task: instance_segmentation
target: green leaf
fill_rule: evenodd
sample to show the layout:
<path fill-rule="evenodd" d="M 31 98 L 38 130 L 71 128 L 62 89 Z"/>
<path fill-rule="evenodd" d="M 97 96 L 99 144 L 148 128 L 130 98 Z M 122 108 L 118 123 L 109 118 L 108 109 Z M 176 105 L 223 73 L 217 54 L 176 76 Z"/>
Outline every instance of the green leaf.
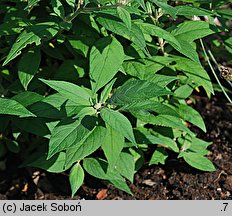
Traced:
<path fill-rule="evenodd" d="M 78 105 L 78 104 L 70 100 L 68 100 L 58 93 L 56 93 L 45 98 L 41 96 L 42 100 L 37 101 L 39 102 L 34 103 L 28 107 L 28 109 L 39 117 L 56 119 L 63 118 L 68 116 L 72 116 L 79 113 L 83 108 L 87 106 L 82 105 Z"/>
<path fill-rule="evenodd" d="M 189 152 L 183 152 L 182 155 L 185 161 L 191 166 L 200 170 L 205 171 L 214 171 L 216 170 L 212 162 L 207 158 L 201 155 L 201 154 Z"/>
<path fill-rule="evenodd" d="M 85 170 L 91 175 L 95 177 L 100 179 L 107 180 L 116 187 L 130 194 L 131 194 L 131 192 L 125 181 L 125 179 L 119 174 L 117 170 L 109 171 L 108 166 L 108 165 L 105 161 L 101 159 L 87 158 L 88 159 L 84 159 L 84 161 L 83 165 Z"/>
<path fill-rule="evenodd" d="M 71 187 L 72 193 L 72 197 L 74 197 L 74 196 L 77 191 L 81 186 L 83 184 L 84 178 L 84 171 L 80 164 L 78 163 L 74 165 L 71 170 L 69 176 L 69 180 Z"/>
<path fill-rule="evenodd" d="M 132 76 L 137 77 L 140 79 L 144 79 L 145 73 L 145 64 L 143 60 L 138 60 L 136 61 L 127 61 L 123 63 L 123 68 L 125 72 L 126 73 Z"/>
<path fill-rule="evenodd" d="M 130 31 L 131 27 L 131 17 L 129 12 L 123 7 L 119 7 L 121 6 L 117 7 L 117 12 L 119 16 L 119 17 L 127 27 Z"/>
<path fill-rule="evenodd" d="M 11 49 L 5 61 L 4 60 L 3 66 L 7 64 L 16 57 L 21 54 L 21 50 L 27 46 L 33 44 L 34 42 L 36 46 L 40 45 L 42 39 L 47 40 L 49 40 L 58 32 L 59 28 L 57 24 L 52 22 L 46 22 L 42 23 L 39 23 L 33 26 L 30 26 L 26 28 L 26 30 L 21 33 L 16 40 Z"/>
<path fill-rule="evenodd" d="M 107 163 L 100 159 L 90 158 L 85 158 L 83 161 L 83 166 L 86 171 L 91 175 L 99 179 L 107 180 L 108 178 L 106 171 L 107 173 Z"/>
<path fill-rule="evenodd" d="M 134 0 L 144 9 L 142 10 L 146 11 L 146 6 L 144 0 Z"/>
<path fill-rule="evenodd" d="M 85 116 L 84 118 L 76 120 L 69 119 L 65 119 L 60 122 L 54 129 L 52 132 L 51 138 L 49 142 L 49 146 L 48 159 L 52 157 L 55 154 L 59 152 L 67 149 L 71 147 L 76 145 L 78 146 L 82 145 L 85 140 L 91 133 L 93 129 L 96 125 L 96 117 L 90 116 Z"/>
<path fill-rule="evenodd" d="M 175 93 L 175 97 L 182 99 L 186 99 L 186 98 L 190 97 L 190 96 L 192 93 L 194 89 L 193 87 L 188 84 L 184 84 L 186 85 L 183 85 L 176 89 L 174 93 Z"/>
<path fill-rule="evenodd" d="M 124 115 L 117 111 L 111 110 L 107 108 L 105 108 L 101 110 L 100 114 L 103 120 L 114 129 L 119 132 L 119 133 L 125 137 L 130 141 L 136 146 L 137 145 L 135 140 L 132 127 L 130 122 Z"/>
<path fill-rule="evenodd" d="M 95 93 L 102 87 L 110 81 L 118 71 L 122 64 L 124 59 L 124 53 L 122 45 L 118 42 L 116 38 L 108 37 L 101 39 L 97 41 L 91 50 L 90 55 L 90 76 L 91 80 L 92 90 Z"/>
<path fill-rule="evenodd" d="M 228 52 L 232 54 L 232 37 L 227 38 L 229 39 L 224 40 L 225 48 L 226 48 Z"/>
<path fill-rule="evenodd" d="M 168 157 L 168 155 L 166 151 L 162 148 L 157 148 L 152 155 L 152 156 L 149 162 L 149 165 L 156 164 L 154 165 L 158 165 L 159 163 L 164 165 L 165 163 L 165 161 Z"/>
<path fill-rule="evenodd" d="M 97 126 L 93 131 L 87 138 L 83 143 L 81 146 L 77 146 L 67 149 L 66 153 L 67 157 L 67 159 L 65 167 L 70 167 L 73 163 L 83 159 L 87 156 L 94 152 L 101 146 L 104 141 L 106 132 L 106 128 L 105 128 L 101 126 Z"/>
<path fill-rule="evenodd" d="M 203 8 L 198 8 L 186 5 L 182 6 L 176 6 L 175 8 L 177 11 L 176 15 L 193 16 L 210 16 L 215 14 L 214 12 L 207 10 Z"/>
<path fill-rule="evenodd" d="M 146 58 L 144 62 L 145 64 L 146 70 L 146 74 L 145 79 L 149 81 L 158 75 L 157 72 L 164 68 L 165 67 L 169 67 L 170 64 L 173 63 L 173 59 L 169 57 L 165 56 L 161 56 L 155 55 L 157 56 L 152 56 L 148 58 Z"/>
<path fill-rule="evenodd" d="M 43 101 L 39 101 L 29 106 L 28 109 L 38 117 L 43 118 L 56 119 L 60 119 L 66 117 L 65 109 L 61 109 L 60 107 L 55 107 L 52 105 Z"/>
<path fill-rule="evenodd" d="M 207 147 L 213 143 L 207 142 L 206 142 L 198 138 L 194 137 L 193 137 L 191 141 L 191 144 L 189 148 L 187 149 L 190 151 L 192 151 L 199 154 L 203 155 L 207 155 L 209 152 L 209 150 L 207 150 Z"/>
<path fill-rule="evenodd" d="M 158 114 L 163 114 L 170 115 L 174 116 L 179 117 L 179 114 L 172 108 L 166 105 L 159 102 L 150 100 L 147 100 L 142 102 L 136 103 L 132 103 L 128 105 L 123 106 L 122 109 L 125 109 L 130 111 L 131 112 L 146 112 L 144 113 L 154 112 Z"/>
<path fill-rule="evenodd" d="M 38 49 L 33 49 L 35 50 L 30 50 L 25 54 L 22 57 L 19 62 L 18 67 L 18 73 L 19 79 L 21 83 L 25 89 L 26 91 L 30 82 L 33 78 L 37 71 L 39 67 L 41 59 L 40 50 Z"/>
<path fill-rule="evenodd" d="M 158 74 L 156 74 L 152 77 L 154 78 L 149 79 L 149 81 L 154 83 L 158 85 L 163 88 L 167 86 L 170 83 L 178 79 L 176 76 L 169 76 Z"/>
<path fill-rule="evenodd" d="M 116 130 L 111 127 L 110 125 L 106 124 L 106 132 L 104 142 L 102 142 L 102 148 L 105 155 L 109 164 L 109 168 L 112 170 L 115 169 L 115 166 L 119 158 L 119 156 L 123 148 L 124 144 L 124 136 Z"/>
<path fill-rule="evenodd" d="M 26 10 L 30 9 L 30 10 L 40 2 L 42 0 L 28 0 L 28 4 L 26 8 L 24 9 Z"/>
<path fill-rule="evenodd" d="M 132 195 L 132 193 L 126 182 L 124 178 L 118 174 L 117 177 L 118 178 L 110 179 L 109 181 L 112 185 L 121 190 L 124 191 L 129 194 Z M 113 172 L 111 175 L 115 175 Z"/>
<path fill-rule="evenodd" d="M 226 19 L 232 19 L 232 14 L 231 9 L 227 8 L 229 9 L 222 8 L 218 10 L 216 10 L 217 14 L 218 14 L 222 17 Z"/>
<path fill-rule="evenodd" d="M 177 45 L 171 42 L 170 43 L 176 50 L 185 56 L 192 60 L 200 65 L 201 65 L 201 64 L 199 60 L 198 54 L 195 49 L 188 41 L 177 38 L 176 38 L 179 42 L 181 46 L 182 47 L 175 46 Z"/>
<path fill-rule="evenodd" d="M 169 32 L 155 25 L 147 23 L 137 23 L 144 33 L 150 35 L 165 39 L 166 41 L 172 43 L 173 45 L 174 43 L 176 47 L 181 47 L 181 46 L 178 40 Z"/>
<path fill-rule="evenodd" d="M 178 25 L 177 28 L 172 31 L 171 34 L 175 36 L 177 39 L 182 40 L 188 41 L 189 43 L 193 41 L 215 33 L 220 31 L 219 27 L 213 25 L 207 22 L 203 21 L 187 21 Z"/>
<path fill-rule="evenodd" d="M 66 0 L 67 3 L 73 8 L 75 8 L 76 2 L 76 0 Z"/>
<path fill-rule="evenodd" d="M 150 135 L 146 135 L 146 138 L 152 143 L 146 143 L 149 144 L 155 144 L 164 146 L 165 148 L 167 147 L 174 151 L 178 153 L 179 151 L 179 149 L 175 141 L 170 138 L 157 133 L 154 133 Z"/>
<path fill-rule="evenodd" d="M 135 170 L 135 164 L 134 157 L 129 153 L 125 152 L 121 152 L 117 161 L 116 168 L 120 174 L 129 180 L 133 183 L 134 176 Z"/>
<path fill-rule="evenodd" d="M 135 44 L 141 49 L 144 50 L 144 49 L 146 45 L 144 36 L 142 32 L 138 26 L 136 24 L 132 23 L 130 31 L 127 27 L 123 22 L 121 22 L 119 18 L 111 15 L 105 15 L 105 14 L 101 17 L 97 18 L 97 21 L 108 30 L 114 32 L 114 33 L 126 38 L 130 40 Z"/>
<path fill-rule="evenodd" d="M 64 8 L 60 0 L 51 0 L 51 2 L 53 9 L 56 14 L 62 18 L 66 17 L 65 16 L 65 13 Z"/>
<path fill-rule="evenodd" d="M 203 87 L 205 90 L 208 96 L 210 96 L 211 93 L 214 93 L 212 84 L 210 78 L 207 73 L 201 65 L 195 63 L 195 62 L 188 59 L 177 56 L 175 57 L 174 58 L 176 63 L 175 68 L 180 71 L 181 71 L 187 75 L 190 79 L 198 85 Z"/>
<path fill-rule="evenodd" d="M 11 21 L 7 21 L 1 24 L 0 25 L 0 34 L 1 36 L 6 35 L 12 35 L 16 34 L 21 33 L 21 32 L 27 24 L 25 23 L 21 20 L 9 20 Z"/>
<path fill-rule="evenodd" d="M 178 105 L 177 111 L 182 118 L 187 121 L 197 126 L 205 132 L 206 132 L 206 128 L 203 120 L 200 114 L 195 110 L 191 107 L 187 105 L 183 104 L 179 104 L 181 105 Z"/>
<path fill-rule="evenodd" d="M 39 101 L 43 100 L 44 98 L 43 96 L 37 93 L 28 91 L 24 91 L 26 92 L 22 92 L 18 94 L 11 98 L 12 99 L 18 102 L 24 106 L 25 107 L 29 106 L 30 105 Z"/>
<path fill-rule="evenodd" d="M 65 60 L 59 67 L 54 76 L 54 79 L 57 80 L 72 82 L 74 82 L 78 80 L 82 75 L 83 71 L 83 68 L 78 66 L 76 61 L 74 60 L 65 59 Z M 57 56 L 57 51 L 55 51 L 55 52 Z"/>
<path fill-rule="evenodd" d="M 36 118 L 32 117 L 28 117 L 26 118 L 18 119 L 14 119 L 12 122 L 12 124 L 17 128 L 21 130 L 19 131 L 25 131 L 29 133 L 34 134 L 38 136 L 44 137 L 51 133 L 50 132 L 46 124 L 47 123 L 45 119 L 42 119 L 38 117 Z"/>
<path fill-rule="evenodd" d="M 75 55 L 77 53 L 83 55 L 84 57 L 88 57 L 89 52 L 90 48 L 94 45 L 94 43 L 97 39 L 93 37 L 95 35 L 87 35 L 83 33 L 81 35 L 69 36 L 68 35 L 68 40 L 72 49 L 72 51 Z M 81 25 L 80 27 L 82 27 Z M 84 25 L 83 27 L 85 27 Z M 94 31 L 93 33 L 95 33 Z"/>
<path fill-rule="evenodd" d="M 6 99 L 0 98 L 0 114 L 15 115 L 20 117 L 24 117 L 35 116 L 34 114 L 29 111 L 22 105 L 16 101 L 11 99 Z"/>
<path fill-rule="evenodd" d="M 101 103 L 105 103 L 109 97 L 112 90 L 114 84 L 116 80 L 116 78 L 114 79 L 106 85 L 101 94 L 100 101 Z"/>
<path fill-rule="evenodd" d="M 145 161 L 143 150 L 142 150 L 138 148 L 134 149 L 136 148 L 129 148 L 129 151 L 132 156 L 133 156 L 135 164 L 135 171 L 137 171 L 144 165 Z"/>
<path fill-rule="evenodd" d="M 133 115 L 142 121 L 146 123 L 152 124 L 160 126 L 169 127 L 176 129 L 178 129 L 186 132 L 191 135 L 194 135 L 194 133 L 189 130 L 181 121 L 178 117 L 167 115 L 161 115 L 155 116 L 151 114 L 145 113 L 144 114 L 140 113 L 133 113 Z"/>
<path fill-rule="evenodd" d="M 85 106 L 90 106 L 90 101 L 91 95 L 88 90 L 88 89 L 79 86 L 69 82 L 62 81 L 48 80 L 40 79 L 41 81 L 57 91 L 66 98 L 78 104 Z"/>
<path fill-rule="evenodd" d="M 42 153 L 36 153 L 33 155 L 27 161 L 23 161 L 25 162 L 20 166 L 24 166 L 35 167 L 40 168 L 49 172 L 56 173 L 65 171 L 64 167 L 66 156 L 64 152 L 60 152 L 60 153 L 54 156 L 48 160 L 46 159 L 46 155 L 45 153 L 41 154 Z"/>
<path fill-rule="evenodd" d="M 134 79 L 130 79 L 126 82 L 120 87 L 115 92 L 110 100 L 110 103 L 120 105 L 128 105 L 131 103 L 136 103 L 144 101 L 158 96 L 162 96 L 172 94 L 171 92 L 151 82 L 142 80 Z"/>
<path fill-rule="evenodd" d="M 176 17 L 177 12 L 176 8 L 169 5 L 167 3 L 156 0 L 153 0 L 154 3 L 159 7 L 163 9 L 166 13 L 171 15 L 174 19 L 178 17 Z"/>

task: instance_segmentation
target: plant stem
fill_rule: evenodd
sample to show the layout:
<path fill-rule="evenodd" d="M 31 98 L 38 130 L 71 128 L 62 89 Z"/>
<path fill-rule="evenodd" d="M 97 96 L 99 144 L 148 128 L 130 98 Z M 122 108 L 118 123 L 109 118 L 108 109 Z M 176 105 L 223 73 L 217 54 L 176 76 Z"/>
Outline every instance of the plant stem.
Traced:
<path fill-rule="evenodd" d="M 232 103 L 232 101 L 226 92 L 220 81 L 217 76 L 215 71 L 212 65 L 208 56 L 204 45 L 202 39 L 200 39 L 200 42 L 204 53 L 209 66 L 210 66 L 210 68 L 215 78 L 223 92 L 227 99 L 228 99 L 229 103 Z"/>
<path fill-rule="evenodd" d="M 70 22 L 76 18 L 80 13 L 86 13 L 90 12 L 97 11 L 105 9 L 116 8 L 119 6 L 121 6 L 124 4 L 118 3 L 113 5 L 109 5 L 98 7 L 85 8 L 77 7 L 77 8 L 74 13 L 70 15 L 70 14 L 63 19 L 67 22 Z"/>
<path fill-rule="evenodd" d="M 218 64 L 216 60 L 211 51 L 212 50 L 208 50 L 208 52 L 211 58 L 217 67 L 220 72 L 220 69 Z M 226 80 L 231 87 L 232 89 L 232 83 L 228 80 Z"/>

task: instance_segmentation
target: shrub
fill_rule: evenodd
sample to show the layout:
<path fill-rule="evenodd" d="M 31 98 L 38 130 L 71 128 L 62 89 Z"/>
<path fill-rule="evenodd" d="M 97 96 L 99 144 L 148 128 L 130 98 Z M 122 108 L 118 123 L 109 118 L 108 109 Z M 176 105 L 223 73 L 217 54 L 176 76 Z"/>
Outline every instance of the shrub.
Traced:
<path fill-rule="evenodd" d="M 210 97 L 214 91 L 210 78 L 201 63 L 202 58 L 199 39 L 208 36 L 210 43 L 217 40 L 210 35 L 227 30 L 227 18 L 231 18 L 231 11 L 219 9 L 226 4 L 224 0 L 213 4 L 208 1 L 186 0 L 181 1 L 141 0 L 89 0 L 85 1 L 65 0 L 27 0 L 12 0 L 0 2 L 0 45 L 1 49 L 0 111 L 1 152 L 11 151 L 18 154 L 23 160 L 22 166 L 38 167 L 51 172 L 70 172 L 70 181 L 73 195 L 83 183 L 85 172 L 97 178 L 102 179 L 122 190 L 131 193 L 125 179 L 133 183 L 133 175 L 145 164 L 144 155 L 146 151 L 153 152 L 148 165 L 165 164 L 168 154 L 172 152 L 192 166 L 203 171 L 215 171 L 214 165 L 207 158 L 209 143 L 197 138 L 188 126 L 193 124 L 206 133 L 205 123 L 199 113 L 186 103 L 187 99 L 191 98 L 193 91 L 203 91 Z M 224 42 L 231 52 L 231 39 L 223 38 Z M 208 17 L 209 21 L 201 20 L 192 20 L 193 16 Z M 216 25 L 213 21 L 215 17 L 219 17 L 221 26 Z M 220 46 L 215 43 L 215 48 Z"/>

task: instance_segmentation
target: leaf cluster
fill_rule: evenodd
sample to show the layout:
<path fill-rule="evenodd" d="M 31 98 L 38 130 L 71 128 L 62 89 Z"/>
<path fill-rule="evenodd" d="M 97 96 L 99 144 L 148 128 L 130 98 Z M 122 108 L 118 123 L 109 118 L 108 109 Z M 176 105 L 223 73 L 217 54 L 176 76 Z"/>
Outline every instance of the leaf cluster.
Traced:
<path fill-rule="evenodd" d="M 83 183 L 86 172 L 95 177 L 103 180 L 126 192 L 131 193 L 125 179 L 133 182 L 134 175 L 147 161 L 144 156 L 147 151 L 153 152 L 148 165 L 164 164 L 171 152 L 192 166 L 203 171 L 215 171 L 214 166 L 207 157 L 209 143 L 197 138 L 195 133 L 188 126 L 193 125 L 206 133 L 206 128 L 201 115 L 186 102 L 197 89 L 204 92 L 210 97 L 214 92 L 210 77 L 201 63 L 201 54 L 198 41 L 202 38 L 209 38 L 215 42 L 214 47 L 219 49 L 217 42 L 217 36 L 228 29 L 227 22 L 232 16 L 231 11 L 219 9 L 226 5 L 224 0 L 212 5 L 207 1 L 188 0 L 183 1 L 139 0 L 113 1 L 109 0 L 80 1 L 70 0 L 36 0 L 20 1 L 10 0 L 0 2 L 0 95 L 0 147 L 19 154 L 24 160 L 22 166 L 32 166 L 41 168 L 51 172 L 69 172 L 70 182 L 73 196 Z M 224 37 L 224 45 L 228 53 L 232 54 L 232 40 Z M 222 22 L 220 27 L 213 22 L 216 16 Z M 192 20 L 197 15 L 201 20 Z M 209 21 L 203 20 L 207 15 Z"/>

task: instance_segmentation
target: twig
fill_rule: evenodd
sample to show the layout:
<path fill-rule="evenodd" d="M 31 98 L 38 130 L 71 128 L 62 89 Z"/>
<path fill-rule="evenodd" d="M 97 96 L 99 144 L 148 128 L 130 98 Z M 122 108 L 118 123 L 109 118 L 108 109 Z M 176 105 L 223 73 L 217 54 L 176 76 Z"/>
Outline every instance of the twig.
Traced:
<path fill-rule="evenodd" d="M 204 45 L 202 39 L 200 39 L 200 42 L 204 53 L 209 66 L 215 78 L 223 92 L 226 97 L 231 104 L 232 102 L 232 101 L 226 92 L 220 81 L 217 76 L 215 71 L 212 65 L 208 56 Z"/>
<path fill-rule="evenodd" d="M 76 18 L 80 13 L 87 13 L 95 11 L 103 10 L 103 9 L 118 8 L 116 7 L 121 6 L 124 4 L 118 3 L 113 5 L 109 5 L 98 7 L 92 7 L 81 8 L 80 5 L 78 5 L 76 11 L 72 14 L 65 17 L 64 19 L 66 22 L 70 22 Z"/>
<path fill-rule="evenodd" d="M 216 60 L 211 51 L 212 50 L 208 50 L 208 52 L 211 58 L 217 67 L 220 72 L 220 68 L 219 65 Z M 231 87 L 232 87 L 232 83 L 230 81 L 226 80 Z"/>

